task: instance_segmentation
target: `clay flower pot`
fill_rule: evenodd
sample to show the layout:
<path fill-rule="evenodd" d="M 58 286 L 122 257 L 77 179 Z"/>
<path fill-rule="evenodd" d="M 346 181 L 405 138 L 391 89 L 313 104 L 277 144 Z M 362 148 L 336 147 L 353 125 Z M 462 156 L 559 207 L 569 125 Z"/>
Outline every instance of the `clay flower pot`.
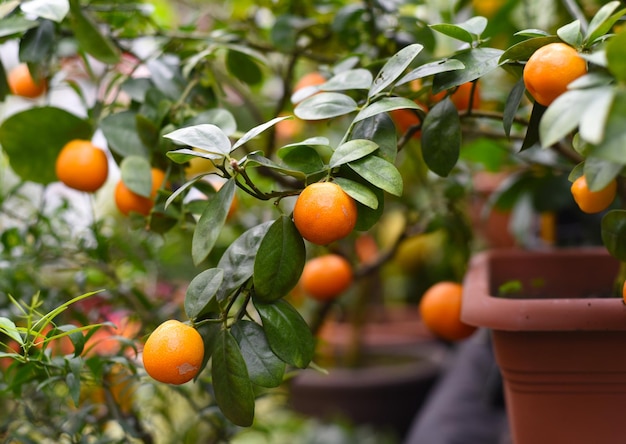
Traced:
<path fill-rule="evenodd" d="M 527 252 L 516 250 L 482 252 L 473 258 L 465 281 L 462 318 L 467 323 L 492 329 L 495 355 L 503 376 L 506 404 L 514 444 L 552 444 L 556 443 L 581 444 L 615 444 L 625 442 L 626 436 L 623 430 L 623 410 L 626 406 L 626 307 L 620 298 L 602 297 L 610 294 L 619 264 L 601 248 Z M 524 297 L 495 297 L 501 284 L 517 280 L 524 287 Z"/>

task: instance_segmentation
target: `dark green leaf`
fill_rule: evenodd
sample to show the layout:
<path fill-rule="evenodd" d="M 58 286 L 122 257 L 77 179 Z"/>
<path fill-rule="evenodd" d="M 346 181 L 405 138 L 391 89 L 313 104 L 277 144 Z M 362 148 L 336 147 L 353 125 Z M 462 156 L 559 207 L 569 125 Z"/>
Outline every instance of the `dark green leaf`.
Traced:
<path fill-rule="evenodd" d="M 222 331 L 222 324 L 217 322 L 206 322 L 196 325 L 197 330 L 200 334 L 203 340 L 204 348 L 204 355 L 201 369 L 204 369 L 213 355 L 217 341 Z M 195 377 L 198 378 L 201 373 L 200 373 Z"/>
<path fill-rule="evenodd" d="M 89 122 L 59 108 L 51 107 L 43 107 L 39 108 L 33 108 L 14 114 L 6 119 L 0 127 L 0 144 L 7 155 L 12 168 L 22 179 L 44 184 L 56 181 L 55 164 L 59 152 L 66 143 L 73 139 L 91 139 L 93 130 Z"/>
<path fill-rule="evenodd" d="M 560 42 L 560 39 L 556 36 L 543 36 L 525 40 L 510 47 L 503 53 L 501 55 L 499 62 L 500 64 L 517 62 L 520 61 L 526 61 L 535 51 L 541 47 L 551 43 Z"/>
<path fill-rule="evenodd" d="M 273 170 L 282 174 L 294 177 L 303 181 L 306 177 L 306 173 L 302 170 L 292 168 L 290 164 L 288 167 L 279 165 L 275 163 L 261 154 L 257 153 L 252 153 L 245 157 L 247 158 L 243 163 L 246 168 L 253 166 L 262 166 L 269 169 Z M 289 154 L 287 152 L 283 154 Z M 292 157 L 291 160 L 295 160 Z M 306 170 L 309 167 L 305 167 Z"/>
<path fill-rule="evenodd" d="M 379 148 L 378 155 L 391 163 L 395 163 L 398 149 L 397 143 L 398 141 L 396 128 L 390 116 L 386 113 L 379 113 L 372 117 L 358 122 L 354 127 L 353 134 L 353 138 L 370 140 L 377 144 Z"/>
<path fill-rule="evenodd" d="M 100 127 L 106 139 L 110 149 L 123 157 L 133 155 L 149 158 L 148 150 L 144 145 L 138 134 L 136 122 L 136 114 L 131 111 L 125 111 L 118 113 L 109 115 L 100 121 Z"/>
<path fill-rule="evenodd" d="M 626 262 L 626 210 L 611 210 L 604 215 L 601 222 L 601 235 L 603 243 L 611 255 L 617 258 L 619 261 Z"/>
<path fill-rule="evenodd" d="M 120 57 L 120 51 L 109 37 L 101 33 L 97 25 L 85 12 L 77 0 L 71 0 L 70 5 L 71 12 L 70 19 L 70 25 L 78 42 L 80 49 L 102 62 L 109 64 L 114 64 L 118 62 Z"/>
<path fill-rule="evenodd" d="M 606 34 L 621 17 L 626 13 L 625 9 L 620 10 L 614 13 L 614 12 L 620 5 L 620 1 L 611 1 L 600 8 L 589 23 L 584 40 L 585 45 L 591 44 L 598 38 Z"/>
<path fill-rule="evenodd" d="M 358 202 L 374 210 L 378 208 L 378 199 L 375 193 L 369 188 L 361 183 L 340 177 L 336 177 L 333 181 L 337 184 L 349 195 Z"/>
<path fill-rule="evenodd" d="M 509 94 L 505 105 L 503 119 L 503 125 L 505 133 L 508 138 L 510 135 L 510 131 L 518 109 L 525 92 L 525 85 L 522 77 L 516 83 Z"/>
<path fill-rule="evenodd" d="M 344 94 L 333 92 L 323 92 L 312 96 L 304 100 L 298 104 L 294 111 L 295 115 L 299 118 L 305 120 L 321 120 L 344 115 L 355 111 L 359 108 L 357 104 L 351 97 Z"/>
<path fill-rule="evenodd" d="M 434 106 L 426 116 L 424 120 L 422 131 L 422 147 L 424 160 L 431 171 L 435 172 L 438 176 L 446 177 L 457 163 L 460 151 L 461 139 L 461 129 L 459 116 L 455 106 L 449 98 L 445 98 Z"/>
<path fill-rule="evenodd" d="M 20 42 L 19 51 L 19 57 L 20 61 L 30 63 L 40 63 L 44 61 L 52 51 L 54 42 L 54 24 L 48 20 L 42 20 L 39 26 L 26 32 Z"/>
<path fill-rule="evenodd" d="M 263 77 L 261 70 L 256 62 L 248 55 L 238 51 L 231 50 L 227 51 L 226 64 L 229 72 L 236 78 L 249 85 L 254 85 L 260 83 Z"/>
<path fill-rule="evenodd" d="M 610 39 L 606 45 L 606 55 L 609 71 L 615 76 L 618 81 L 622 82 L 626 82 L 626 32 L 621 32 Z"/>
<path fill-rule="evenodd" d="M 296 286 L 303 269 L 306 257 L 305 245 L 303 240 L 290 217 L 282 216 L 272 224 L 260 243 L 254 264 L 253 280 L 254 286 L 254 299 L 265 303 L 272 302 L 283 297 Z"/>
<path fill-rule="evenodd" d="M 80 390 L 81 382 L 80 377 L 78 377 L 73 373 L 67 373 L 65 380 L 66 384 L 69 390 L 70 396 L 75 406 L 78 406 L 80 402 Z"/>
<path fill-rule="evenodd" d="M 189 284 L 187 288 L 184 303 L 185 313 L 189 319 L 194 320 L 205 313 L 210 309 L 219 309 L 218 304 L 213 305 L 214 298 L 223 280 L 223 270 L 216 268 L 212 268 L 204 271 L 194 277 Z"/>
<path fill-rule="evenodd" d="M 247 230 L 240 236 L 226 249 L 218 263 L 217 267 L 224 270 L 224 280 L 218 291 L 217 296 L 219 301 L 226 299 L 233 291 L 253 276 L 254 266 L 255 259 L 259 246 L 267 231 L 274 221 L 268 221 Z"/>
<path fill-rule="evenodd" d="M 163 136 L 179 144 L 201 149 L 211 153 L 223 155 L 228 155 L 231 150 L 231 143 L 227 135 L 217 126 L 213 124 L 201 124 L 182 128 L 174 131 Z"/>
<path fill-rule="evenodd" d="M 370 140 L 360 139 L 353 139 L 339 146 L 334 152 L 330 160 L 329 166 L 332 168 L 360 159 L 372 153 L 378 149 L 378 145 Z"/>
<path fill-rule="evenodd" d="M 282 159 L 284 164 L 290 168 L 300 171 L 306 175 L 318 172 L 324 169 L 325 165 L 321 157 L 315 148 L 305 145 L 293 145 L 291 146 L 283 147 L 278 152 L 278 156 Z"/>
<path fill-rule="evenodd" d="M 408 73 L 397 82 L 396 87 L 418 79 L 448 71 L 463 69 L 465 66 L 459 60 L 453 59 L 446 59 L 443 60 L 432 62 L 422 65 Z"/>
<path fill-rule="evenodd" d="M 121 173 L 121 177 L 124 183 L 129 189 L 135 193 L 145 197 L 151 197 L 152 189 L 152 183 L 151 166 L 149 162 L 146 158 L 132 155 L 124 158 L 120 165 Z"/>
<path fill-rule="evenodd" d="M 271 349 L 268 342 L 263 328 L 253 322 L 241 320 L 235 323 L 231 328 L 232 334 L 238 343 L 244 360 L 246 364 L 250 380 L 255 384 L 262 387 L 270 388 L 277 387 L 282 383 L 285 370 L 285 363 L 276 356 Z"/>
<path fill-rule="evenodd" d="M 423 107 L 412 100 L 402 97 L 386 97 L 372 103 L 360 111 L 354 120 L 355 123 L 369 118 L 381 113 L 389 112 L 398 109 L 414 109 L 423 110 Z"/>
<path fill-rule="evenodd" d="M 222 330 L 216 339 L 212 360 L 212 376 L 215 399 L 218 405 L 226 417 L 233 423 L 242 427 L 251 426 L 254 418 L 255 400 L 253 389 L 242 354 L 236 341 L 228 330 Z"/>
<path fill-rule="evenodd" d="M 349 163 L 348 166 L 363 178 L 373 185 L 384 190 L 393 195 L 398 196 L 402 195 L 403 187 L 403 180 L 397 168 L 391 163 L 375 155 L 371 155 L 353 162 Z"/>
<path fill-rule="evenodd" d="M 526 134 L 524 140 L 522 144 L 521 150 L 527 149 L 537 144 L 539 144 L 540 140 L 539 135 L 539 126 L 543 115 L 546 110 L 546 107 L 536 102 L 535 102 L 533 106 L 529 123 Z"/>
<path fill-rule="evenodd" d="M 463 69 L 444 72 L 435 76 L 433 82 L 433 94 L 477 79 L 496 69 L 499 65 L 499 60 L 503 51 L 492 48 L 475 48 L 455 54 L 454 58 L 462 63 L 466 67 Z"/>
<path fill-rule="evenodd" d="M 373 84 L 368 94 L 368 97 L 372 97 L 379 93 L 389 86 L 402 75 L 418 54 L 422 51 L 423 47 L 421 44 L 415 43 L 405 47 L 389 58 L 385 64 L 374 79 Z"/>
<path fill-rule="evenodd" d="M 271 304 L 263 304 L 255 301 L 255 306 L 262 320 L 264 330 L 272 351 L 283 361 L 298 368 L 306 368 L 314 356 L 315 342 L 311 330 L 297 310 L 283 300 L 279 300 Z"/>
<path fill-rule="evenodd" d="M 457 25 L 451 24 L 436 24 L 429 26 L 436 31 L 453 38 L 471 44 L 474 40 L 474 36 L 468 31 Z"/>
<path fill-rule="evenodd" d="M 192 243 L 192 257 L 196 266 L 206 259 L 213 247 L 226 220 L 234 196 L 235 188 L 235 179 L 228 179 L 217 193 L 209 198 L 208 204 L 199 219 L 193 234 Z"/>

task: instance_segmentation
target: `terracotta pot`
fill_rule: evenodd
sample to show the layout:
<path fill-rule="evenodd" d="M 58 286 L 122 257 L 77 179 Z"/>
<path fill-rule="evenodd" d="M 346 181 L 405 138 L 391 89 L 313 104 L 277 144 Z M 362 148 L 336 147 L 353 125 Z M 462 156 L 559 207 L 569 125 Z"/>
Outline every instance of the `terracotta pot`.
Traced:
<path fill-rule="evenodd" d="M 623 430 L 623 410 L 626 406 L 626 307 L 620 298 L 602 297 L 610 294 L 619 264 L 601 248 L 527 252 L 516 250 L 504 250 L 481 253 L 472 259 L 464 284 L 462 319 L 469 324 L 492 329 L 495 355 L 503 377 L 507 412 L 514 444 L 552 444 L 557 443 L 580 444 L 616 444 L 626 442 L 626 434 Z M 500 285 L 518 279 L 525 290 L 525 297 L 495 297 Z"/>

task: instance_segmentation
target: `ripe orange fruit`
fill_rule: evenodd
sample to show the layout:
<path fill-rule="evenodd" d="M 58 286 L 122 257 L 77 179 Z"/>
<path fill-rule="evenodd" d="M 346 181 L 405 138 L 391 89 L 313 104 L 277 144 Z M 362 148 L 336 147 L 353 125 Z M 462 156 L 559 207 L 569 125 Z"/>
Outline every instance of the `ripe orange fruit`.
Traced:
<path fill-rule="evenodd" d="M 598 191 L 591 191 L 588 186 L 585 176 L 579 176 L 572 184 L 570 189 L 573 197 L 580 209 L 586 213 L 597 213 L 606 209 L 613 201 L 616 195 L 617 187 L 617 183 L 614 179 L 604 188 Z"/>
<path fill-rule="evenodd" d="M 623 284 L 622 291 L 622 298 L 624 303 L 626 304 L 626 279 Z"/>
<path fill-rule="evenodd" d="M 551 43 L 536 50 L 529 59 L 524 68 L 523 77 L 526 88 L 534 99 L 542 105 L 548 106 L 559 96 L 567 90 L 567 86 L 574 80 L 587 73 L 587 66 L 585 61 L 572 46 L 562 43 Z"/>
<path fill-rule="evenodd" d="M 473 82 L 466 82 L 466 83 L 459 85 L 455 91 L 449 96 L 452 102 L 459 111 L 464 111 L 470 108 L 470 98 L 472 94 Z M 476 86 L 474 88 L 472 103 L 472 109 L 476 109 L 480 108 L 481 102 L 481 98 L 480 83 L 476 82 Z M 443 99 L 446 95 L 446 91 L 442 91 L 430 97 L 433 102 L 437 102 Z"/>
<path fill-rule="evenodd" d="M 145 197 L 133 192 L 120 180 L 116 186 L 114 194 L 115 202 L 118 208 L 122 214 L 127 215 L 131 212 L 135 212 L 147 216 L 152 209 L 157 192 L 164 184 L 165 174 L 162 170 L 155 168 L 151 168 L 152 182 L 152 189 L 150 198 Z"/>
<path fill-rule="evenodd" d="M 353 279 L 352 267 L 348 261 L 342 256 L 335 254 L 328 254 L 309 260 L 305 265 L 300 280 L 301 288 L 313 298 L 320 301 L 326 301 L 333 300 L 343 292 L 350 287 Z"/>
<path fill-rule="evenodd" d="M 76 139 L 69 142 L 62 148 L 57 157 L 55 167 L 56 175 L 59 180 L 69 187 L 78 190 L 88 192 L 93 192 L 99 189 L 106 181 L 108 174 L 108 160 L 105 152 L 94 145 L 90 141 Z"/>
<path fill-rule="evenodd" d="M 200 371 L 204 356 L 204 344 L 201 336 L 196 329 L 176 320 L 167 320 L 157 327 L 148 338 L 143 349 L 143 362 L 146 372 L 154 379 L 160 382 L 178 385 L 188 382 L 196 376 Z"/>
<path fill-rule="evenodd" d="M 506 0 L 472 0 L 472 5 L 475 13 L 484 17 L 489 18 L 493 17 L 498 11 L 498 10 L 504 6 Z"/>
<path fill-rule="evenodd" d="M 36 98 L 45 92 L 47 88 L 47 83 L 45 79 L 39 79 L 35 82 L 26 63 L 20 64 L 10 70 L 7 76 L 7 83 L 12 94 L 19 96 L 30 98 Z"/>
<path fill-rule="evenodd" d="M 327 79 L 319 72 L 313 71 L 302 76 L 298 81 L 292 90 L 295 92 L 304 88 L 312 86 L 317 86 L 325 83 Z"/>
<path fill-rule="evenodd" d="M 476 328 L 462 322 L 460 318 L 462 292 L 463 290 L 461 285 L 457 283 L 448 281 L 443 281 L 435 284 L 428 289 L 422 296 L 419 306 L 420 315 L 426 327 L 436 335 L 448 341 L 454 341 L 463 339 L 469 336 L 474 332 Z"/>
<path fill-rule="evenodd" d="M 401 135 L 406 133 L 410 127 L 416 125 L 420 125 L 422 122 L 418 115 L 416 110 L 410 109 L 398 109 L 390 112 L 389 114 L 395 125 L 398 131 Z M 412 134 L 412 138 L 417 139 L 421 138 L 421 130 L 419 130 Z M 416 101 L 422 108 L 426 110 L 426 106 Z"/>
<path fill-rule="evenodd" d="M 296 227 L 304 239 L 318 245 L 325 245 L 346 237 L 355 227 L 357 219 L 357 207 L 355 201 L 336 184 L 331 182 L 319 182 L 307 186 L 298 197 L 294 208 L 293 217 Z"/>

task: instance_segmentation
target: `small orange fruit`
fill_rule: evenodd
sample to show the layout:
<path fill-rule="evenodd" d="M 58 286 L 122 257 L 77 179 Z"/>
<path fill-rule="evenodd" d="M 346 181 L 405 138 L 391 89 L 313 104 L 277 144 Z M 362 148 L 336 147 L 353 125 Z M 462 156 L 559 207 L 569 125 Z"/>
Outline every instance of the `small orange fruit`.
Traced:
<path fill-rule="evenodd" d="M 325 245 L 343 238 L 350 234 L 356 225 L 357 217 L 357 207 L 355 201 L 336 184 L 331 182 L 317 182 L 306 187 L 299 196 L 294 207 L 293 217 L 296 227 L 304 239 L 318 245 Z"/>
<path fill-rule="evenodd" d="M 416 110 L 412 109 L 404 108 L 391 111 L 389 114 L 395 125 L 398 131 L 401 135 L 406 133 L 410 128 L 417 125 L 421 125 L 422 121 L 418 115 Z M 421 136 L 421 130 L 418 130 L 412 134 L 412 138 L 419 139 Z M 421 103 L 416 101 L 425 111 L 427 107 Z"/>
<path fill-rule="evenodd" d="M 176 320 L 167 320 L 157 327 L 148 338 L 143 349 L 143 362 L 146 372 L 154 379 L 160 382 L 178 385 L 188 382 L 196 376 L 200 371 L 204 356 L 204 344 L 201 336 L 196 329 Z"/>
<path fill-rule="evenodd" d="M 348 261 L 342 256 L 335 254 L 329 254 L 310 259 L 305 265 L 300 279 L 300 283 L 303 290 L 313 298 L 320 301 L 326 301 L 333 300 L 343 292 L 350 287 L 353 279 L 352 267 Z"/>
<path fill-rule="evenodd" d="M 462 322 L 460 318 L 462 293 L 463 289 L 459 283 L 447 281 L 443 281 L 435 284 L 428 289 L 422 296 L 419 306 L 420 315 L 426 327 L 436 335 L 448 341 L 454 341 L 463 339 L 471 335 L 476 329 L 476 328 Z"/>
<path fill-rule="evenodd" d="M 524 67 L 523 76 L 525 87 L 534 99 L 541 105 L 548 106 L 559 96 L 566 91 L 569 83 L 587 73 L 587 66 L 585 61 L 572 46 L 562 43 L 551 43 L 536 50 L 529 59 Z"/>
<path fill-rule="evenodd" d="M 45 79 L 34 80 L 26 63 L 18 65 L 12 69 L 10 71 L 7 76 L 7 83 L 12 94 L 19 96 L 30 98 L 36 98 L 45 92 L 47 88 L 47 84 Z"/>
<path fill-rule="evenodd" d="M 152 209 L 157 192 L 164 184 L 165 174 L 162 170 L 155 168 L 151 168 L 152 184 L 152 189 L 150 198 L 135 193 L 129 189 L 121 180 L 117 183 L 114 194 L 115 201 L 118 208 L 122 214 L 127 215 L 131 212 L 135 212 L 147 216 Z"/>
<path fill-rule="evenodd" d="M 465 111 L 469 109 L 470 103 L 470 97 L 472 97 L 471 103 L 472 109 L 478 109 L 481 105 L 481 98 L 480 83 L 476 82 L 474 87 L 474 82 L 467 82 L 458 86 L 454 92 L 450 95 L 450 99 L 455 106 L 460 111 Z M 436 103 L 444 98 L 446 94 L 446 91 L 442 91 L 431 96 L 431 101 Z M 473 94 L 471 93 L 473 88 Z"/>
<path fill-rule="evenodd" d="M 62 148 L 57 157 L 55 167 L 56 175 L 59 180 L 69 187 L 80 191 L 93 192 L 99 189 L 105 182 L 108 176 L 108 162 L 106 154 L 103 150 L 95 146 L 90 141 L 77 139 L 69 142 Z"/>
<path fill-rule="evenodd" d="M 617 190 L 617 183 L 614 179 L 603 189 L 596 191 L 591 191 L 588 186 L 585 176 L 579 176 L 572 184 L 570 190 L 575 201 L 581 210 L 586 213 L 597 213 L 602 211 L 609 207 L 615 198 Z"/>
<path fill-rule="evenodd" d="M 622 291 L 622 298 L 624 303 L 626 304 L 626 279 L 623 284 Z"/>

